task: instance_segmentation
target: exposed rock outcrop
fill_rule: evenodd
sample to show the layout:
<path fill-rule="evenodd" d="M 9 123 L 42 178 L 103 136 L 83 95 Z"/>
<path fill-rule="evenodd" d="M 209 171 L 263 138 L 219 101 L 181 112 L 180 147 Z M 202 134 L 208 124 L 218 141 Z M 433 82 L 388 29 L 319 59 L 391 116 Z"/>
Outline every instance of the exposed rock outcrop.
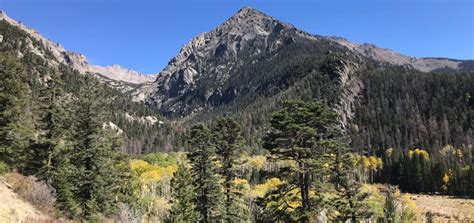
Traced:
<path fill-rule="evenodd" d="M 164 70 L 160 72 L 157 79 L 153 84 L 145 86 L 141 89 L 145 94 L 145 101 L 151 105 L 167 113 L 191 114 L 202 109 L 190 106 L 180 98 L 193 94 L 199 94 L 203 101 L 207 101 L 214 96 L 225 97 L 220 87 L 229 81 L 230 75 L 244 65 L 257 62 L 263 53 L 276 53 L 283 45 L 293 43 L 297 30 L 293 26 L 279 21 L 252 8 L 244 8 L 214 30 L 199 35 L 183 47 L 178 55 L 172 59 Z M 212 82 L 211 87 L 202 92 L 195 87 L 204 82 Z"/>

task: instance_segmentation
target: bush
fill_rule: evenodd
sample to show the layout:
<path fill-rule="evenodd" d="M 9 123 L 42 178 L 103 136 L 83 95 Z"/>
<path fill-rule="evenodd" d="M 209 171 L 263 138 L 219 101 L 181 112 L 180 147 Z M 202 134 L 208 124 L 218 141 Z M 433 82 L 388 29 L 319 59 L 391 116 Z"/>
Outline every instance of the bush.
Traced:
<path fill-rule="evenodd" d="M 9 171 L 9 169 L 8 165 L 3 162 L 0 161 L 0 176 L 3 175 Z"/>
<path fill-rule="evenodd" d="M 54 189 L 49 186 L 44 182 L 38 181 L 36 177 L 32 176 L 27 177 L 22 175 L 18 173 L 10 173 L 5 176 L 7 182 L 11 184 L 13 191 L 19 195 L 22 199 L 28 202 L 35 207 L 45 213 L 52 214 L 54 213 L 54 205 L 56 200 L 55 195 Z"/>

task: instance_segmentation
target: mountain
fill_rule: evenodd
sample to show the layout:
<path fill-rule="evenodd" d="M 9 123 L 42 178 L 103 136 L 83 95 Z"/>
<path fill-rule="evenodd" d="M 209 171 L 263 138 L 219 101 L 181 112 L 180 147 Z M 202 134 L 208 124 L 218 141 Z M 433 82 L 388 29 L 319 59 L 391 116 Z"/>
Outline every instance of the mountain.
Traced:
<path fill-rule="evenodd" d="M 143 85 L 134 92 L 135 100 L 143 101 L 149 106 L 164 115 L 187 125 L 199 122 L 211 122 L 220 116 L 231 116 L 239 120 L 245 127 L 244 135 L 251 148 L 259 148 L 260 142 L 272 112 L 278 109 L 280 101 L 287 99 L 323 100 L 330 104 L 339 113 L 344 127 L 353 139 L 352 146 L 360 148 L 386 148 L 393 145 L 402 148 L 420 146 L 436 149 L 448 144 L 467 146 L 471 145 L 472 120 L 474 116 L 472 94 L 474 95 L 473 62 L 441 58 L 417 58 L 406 56 L 388 49 L 379 48 L 371 44 L 356 44 L 339 37 L 327 37 L 310 34 L 252 8 L 243 8 L 221 25 L 209 32 L 198 35 L 185 45 L 181 50 L 157 76 L 156 81 Z M 432 134 L 428 133 L 430 128 L 437 128 Z"/>
<path fill-rule="evenodd" d="M 116 83 L 131 84 L 135 85 L 150 82 L 152 82 L 156 77 L 152 75 L 144 75 L 132 70 L 116 65 L 103 67 L 101 66 L 88 64 L 86 57 L 82 54 L 68 51 L 58 43 L 56 43 L 44 37 L 37 31 L 24 25 L 23 23 L 16 21 L 8 16 L 4 11 L 0 11 L 0 20 L 5 21 L 14 26 L 28 33 L 31 38 L 42 43 L 43 47 L 49 52 L 35 46 L 30 41 L 27 47 L 30 51 L 41 57 L 46 59 L 46 57 L 51 56 L 55 60 L 47 60 L 53 67 L 62 64 L 70 66 L 81 73 L 91 73 L 96 75 L 109 81 L 113 81 L 117 87 Z M 45 54 L 50 53 L 50 55 Z"/>
<path fill-rule="evenodd" d="M 171 60 L 166 68 L 158 74 L 158 79 L 154 83 L 143 86 L 142 90 L 147 95 L 145 102 L 168 116 L 184 117 L 188 115 L 197 113 L 203 109 L 230 103 L 236 99 L 250 94 L 255 90 L 263 90 L 261 84 L 269 84 L 256 80 L 260 78 L 271 81 L 265 73 L 253 80 L 249 79 L 247 83 L 242 83 L 243 75 L 242 71 L 250 66 L 256 65 L 275 58 L 285 50 L 290 48 L 294 45 L 318 43 L 334 44 L 321 37 L 310 35 L 297 29 L 291 25 L 284 23 L 251 8 L 244 8 L 223 24 L 210 32 L 201 34 L 183 47 L 178 55 Z M 241 82 L 242 86 L 237 86 L 236 82 Z"/>
<path fill-rule="evenodd" d="M 331 47 L 314 47 L 330 51 L 334 48 L 358 58 L 370 59 L 392 65 L 409 67 L 424 72 L 429 72 L 443 70 L 458 71 L 472 69 L 472 61 L 465 61 L 437 58 L 416 58 L 403 55 L 387 49 L 379 48 L 371 44 L 356 44 L 339 37 L 326 37 L 310 34 L 298 29 L 291 25 L 277 20 L 255 9 L 246 7 L 241 10 L 217 28 L 209 32 L 198 35 L 182 48 L 178 55 L 173 58 L 153 83 L 144 85 L 140 90 L 141 94 L 137 100 L 142 100 L 165 115 L 176 117 L 184 117 L 234 102 L 237 98 L 241 100 L 255 90 L 260 90 L 265 86 L 244 87 L 254 85 L 255 79 L 273 76 L 276 71 L 269 69 L 261 74 L 265 77 L 257 77 L 246 80 L 240 86 L 236 86 L 235 82 L 242 82 L 244 77 L 243 71 L 249 67 L 264 63 L 274 59 L 296 45 L 327 45 Z M 346 64 L 345 68 L 346 72 L 345 76 L 352 76 L 357 69 L 357 65 L 353 66 Z M 342 78 L 342 85 L 346 85 L 346 78 Z M 288 55 L 298 57 L 302 56 L 300 52 L 293 52 L 301 55 Z M 346 109 L 351 108 L 347 104 Z"/>

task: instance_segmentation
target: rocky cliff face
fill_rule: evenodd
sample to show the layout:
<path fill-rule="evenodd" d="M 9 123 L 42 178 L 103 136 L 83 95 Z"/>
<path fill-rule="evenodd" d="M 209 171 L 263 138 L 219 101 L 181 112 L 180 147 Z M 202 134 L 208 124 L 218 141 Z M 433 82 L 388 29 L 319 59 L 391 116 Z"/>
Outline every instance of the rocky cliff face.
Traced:
<path fill-rule="evenodd" d="M 197 103 L 202 102 L 202 107 L 213 98 L 228 98 L 222 100 L 231 100 L 239 92 L 223 92 L 222 86 L 228 83 L 230 77 L 243 66 L 255 63 L 262 59 L 262 54 L 276 54 L 281 47 L 295 42 L 297 37 L 305 34 L 288 24 L 284 23 L 251 8 L 243 8 L 239 12 L 217 28 L 207 33 L 203 33 L 184 46 L 178 55 L 170 61 L 167 67 L 159 74 L 157 79 L 153 84 L 146 86 L 142 89 L 145 93 L 147 103 L 161 110 L 165 113 L 179 113 L 184 115 L 191 114 L 203 108 L 196 106 L 189 106 L 189 103 Z M 199 87 L 203 84 L 209 85 L 205 90 Z M 199 97 L 189 98 L 190 94 Z"/>
<path fill-rule="evenodd" d="M 103 77 L 115 81 L 115 83 L 120 82 L 127 84 L 141 84 L 151 82 L 157 78 L 153 75 L 144 75 L 126 68 L 116 65 L 104 67 L 101 66 L 88 64 L 86 57 L 79 53 L 68 51 L 58 43 L 56 43 L 44 37 L 38 32 L 11 18 L 4 12 L 0 10 L 0 20 L 6 21 L 10 24 L 19 28 L 29 34 L 31 38 L 43 44 L 45 49 L 51 52 L 51 56 L 41 48 L 36 46 L 30 41 L 29 42 L 28 50 L 43 58 L 54 67 L 60 64 L 68 65 L 82 73 L 100 74 L 97 76 L 101 78 Z M 18 52 L 20 57 L 22 52 Z"/>

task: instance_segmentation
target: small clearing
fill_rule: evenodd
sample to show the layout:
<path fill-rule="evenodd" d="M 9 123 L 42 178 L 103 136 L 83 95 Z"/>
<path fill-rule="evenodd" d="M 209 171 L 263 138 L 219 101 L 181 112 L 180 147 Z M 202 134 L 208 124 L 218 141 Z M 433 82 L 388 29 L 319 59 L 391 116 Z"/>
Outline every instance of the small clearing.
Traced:
<path fill-rule="evenodd" d="M 411 194 L 410 196 L 412 200 L 416 203 L 421 212 L 423 217 L 429 212 L 433 213 L 435 218 L 435 222 L 462 221 L 470 222 L 474 221 L 474 199 L 468 199 L 458 198 L 447 196 L 427 195 Z"/>

